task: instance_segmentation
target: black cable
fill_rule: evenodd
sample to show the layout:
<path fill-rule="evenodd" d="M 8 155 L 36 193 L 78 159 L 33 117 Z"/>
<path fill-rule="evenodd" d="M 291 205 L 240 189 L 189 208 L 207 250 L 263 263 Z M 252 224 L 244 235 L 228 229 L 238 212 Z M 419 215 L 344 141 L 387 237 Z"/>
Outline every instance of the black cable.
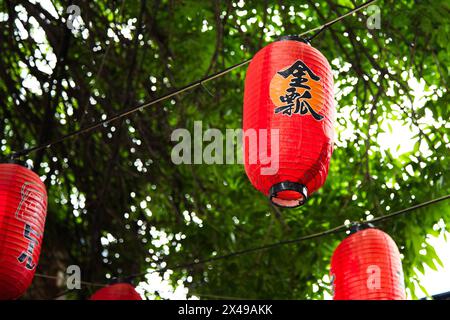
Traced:
<path fill-rule="evenodd" d="M 69 133 L 59 138 L 34 147 L 21 150 L 12 154 L 10 158 L 15 159 L 30 153 L 44 149 L 73 137 L 86 133 L 111 122 L 122 118 L 147 107 L 168 99 L 174 96 L 197 87 L 208 81 L 212 80 L 232 71 L 237 68 L 249 63 L 252 59 L 249 59 L 209 76 L 203 78 L 176 90 L 150 101 L 128 109 L 104 120 L 95 123 L 91 125 Z"/>
<path fill-rule="evenodd" d="M 398 216 L 421 208 L 433 204 L 446 200 L 450 198 L 450 193 L 449 195 L 443 196 L 439 198 L 433 199 L 429 201 L 418 204 L 411 207 L 394 212 L 390 214 L 384 215 L 374 219 L 368 220 L 363 221 L 363 223 L 374 223 L 378 222 Z"/>
<path fill-rule="evenodd" d="M 134 274 L 124 277 L 119 277 L 124 281 L 129 282 L 134 279 L 144 276 L 148 274 L 159 273 L 169 270 L 188 268 L 193 266 L 230 258 L 263 250 L 267 250 L 284 245 L 296 243 L 317 238 L 347 230 L 353 225 L 356 224 L 374 223 L 390 219 L 442 201 L 450 199 L 450 194 L 437 198 L 388 214 L 373 219 L 369 219 L 348 224 L 344 224 L 327 230 L 296 238 L 277 242 L 266 245 L 235 251 L 224 255 L 203 259 L 197 259 L 192 262 L 177 265 L 169 268 L 169 267 L 160 268 L 150 271 Z M 107 283 L 103 284 L 96 282 L 91 282 L 83 281 L 80 283 L 95 286 L 105 286 L 110 285 Z M 45 278 L 54 279 L 58 279 L 58 277 L 41 274 L 35 274 L 35 276 Z M 119 278 L 115 277 L 110 280 L 115 281 Z"/>

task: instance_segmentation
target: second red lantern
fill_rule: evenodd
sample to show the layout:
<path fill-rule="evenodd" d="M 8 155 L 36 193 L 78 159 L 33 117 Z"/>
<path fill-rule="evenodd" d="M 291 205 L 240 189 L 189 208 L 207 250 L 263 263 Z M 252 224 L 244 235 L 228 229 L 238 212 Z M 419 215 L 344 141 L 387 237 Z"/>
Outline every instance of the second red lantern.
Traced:
<path fill-rule="evenodd" d="M 331 261 L 331 273 L 333 284 L 334 300 L 402 300 L 406 298 L 405 293 L 402 267 L 399 251 L 395 243 L 390 236 L 380 230 L 372 228 L 368 228 L 352 234 L 342 241 L 334 252 Z"/>
<path fill-rule="evenodd" d="M 310 195 L 323 185 L 327 177 L 330 158 L 332 153 L 334 132 L 333 123 L 334 118 L 333 79 L 330 65 L 320 52 L 298 37 L 284 37 L 260 50 L 254 57 L 248 68 L 245 81 L 243 120 L 244 138 L 244 160 L 246 173 L 255 188 L 267 195 L 274 204 L 284 207 L 295 207 L 303 204 Z"/>

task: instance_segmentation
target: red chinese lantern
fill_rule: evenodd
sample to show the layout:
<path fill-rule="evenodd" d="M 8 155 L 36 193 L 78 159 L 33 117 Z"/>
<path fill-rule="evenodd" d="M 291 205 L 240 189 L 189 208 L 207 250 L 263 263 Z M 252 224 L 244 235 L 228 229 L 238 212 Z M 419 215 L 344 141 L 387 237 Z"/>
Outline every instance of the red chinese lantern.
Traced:
<path fill-rule="evenodd" d="M 134 287 L 127 283 L 117 283 L 100 289 L 91 296 L 90 300 L 142 300 L 141 296 L 137 293 Z"/>
<path fill-rule="evenodd" d="M 47 195 L 45 186 L 36 173 L 20 165 L 11 163 L 2 163 L 0 167 L 0 300 L 17 299 L 25 292 L 30 285 L 34 276 L 40 253 L 44 230 L 47 206 Z"/>
<path fill-rule="evenodd" d="M 333 80 L 331 68 L 325 57 L 306 41 L 294 36 L 288 36 L 270 44 L 259 51 L 253 58 L 248 68 L 245 81 L 243 121 L 244 137 L 244 160 L 246 173 L 254 187 L 269 197 L 273 204 L 284 207 L 295 207 L 303 204 L 309 196 L 323 185 L 327 177 L 330 158 L 332 153 L 334 132 L 333 124 L 335 111 L 333 95 Z"/>
<path fill-rule="evenodd" d="M 357 231 L 349 236 L 341 242 L 334 252 L 331 261 L 331 269 L 330 271 L 333 283 L 333 300 L 406 300 L 402 267 L 399 251 L 395 243 L 389 235 L 380 230 L 373 228 L 368 228 L 363 230 Z"/>

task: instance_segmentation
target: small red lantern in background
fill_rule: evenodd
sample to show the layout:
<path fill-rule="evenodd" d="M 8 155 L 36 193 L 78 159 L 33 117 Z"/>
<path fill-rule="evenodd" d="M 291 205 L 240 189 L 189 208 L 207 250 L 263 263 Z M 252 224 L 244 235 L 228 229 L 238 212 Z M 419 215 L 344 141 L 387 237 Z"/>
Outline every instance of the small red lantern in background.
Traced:
<path fill-rule="evenodd" d="M 333 146 L 334 129 L 333 124 L 335 111 L 333 93 L 333 80 L 331 68 L 325 57 L 316 49 L 303 39 L 290 35 L 270 44 L 259 51 L 253 58 L 248 68 L 245 81 L 243 120 L 244 138 L 244 160 L 246 173 L 255 188 L 267 195 L 274 204 L 284 207 L 295 207 L 303 204 L 309 195 L 321 187 L 326 179 Z"/>
<path fill-rule="evenodd" d="M 356 231 L 341 242 L 334 252 L 331 261 L 331 269 L 330 271 L 333 283 L 333 300 L 406 300 L 402 267 L 400 255 L 399 251 L 395 243 L 389 235 L 378 229 L 372 228 L 365 229 Z"/>
<path fill-rule="evenodd" d="M 127 283 L 117 283 L 100 289 L 91 296 L 90 300 L 142 300 L 141 296 L 137 293 L 134 287 Z"/>
<path fill-rule="evenodd" d="M 0 300 L 20 298 L 30 285 L 34 276 L 40 253 L 44 230 L 47 207 L 47 195 L 45 186 L 36 173 L 20 165 L 11 163 L 2 163 L 0 167 Z"/>

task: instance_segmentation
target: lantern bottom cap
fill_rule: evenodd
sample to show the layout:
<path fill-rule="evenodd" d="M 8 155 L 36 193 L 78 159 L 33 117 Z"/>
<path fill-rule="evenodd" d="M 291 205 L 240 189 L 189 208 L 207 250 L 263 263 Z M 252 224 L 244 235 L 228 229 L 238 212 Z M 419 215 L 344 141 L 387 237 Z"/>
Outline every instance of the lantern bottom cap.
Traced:
<path fill-rule="evenodd" d="M 306 201 L 308 197 L 307 187 L 302 184 L 289 181 L 285 181 L 273 185 L 269 191 L 269 198 L 272 203 L 277 206 L 287 208 L 294 208 L 303 205 Z"/>

